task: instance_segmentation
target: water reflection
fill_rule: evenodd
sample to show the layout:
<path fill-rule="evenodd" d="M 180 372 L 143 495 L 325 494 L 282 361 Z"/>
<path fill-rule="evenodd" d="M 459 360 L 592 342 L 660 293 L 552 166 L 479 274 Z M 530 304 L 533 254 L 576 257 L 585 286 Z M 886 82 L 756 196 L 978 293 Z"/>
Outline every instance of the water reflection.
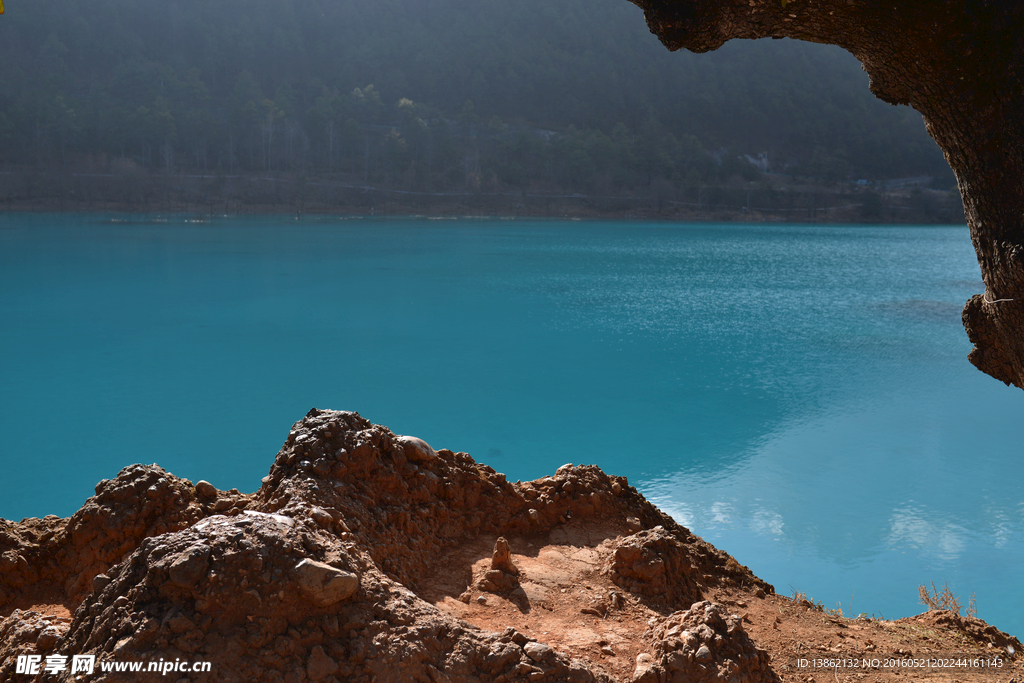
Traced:
<path fill-rule="evenodd" d="M 890 517 L 890 531 L 886 539 L 887 546 L 896 551 L 911 547 L 926 559 L 931 554 L 940 560 L 947 561 L 957 560 L 966 551 L 968 544 L 968 531 L 958 524 L 926 518 L 921 511 L 907 508 L 893 510 Z"/>
<path fill-rule="evenodd" d="M 963 595 L 977 593 L 983 616 L 1016 633 L 1024 629 L 1024 619 L 1007 605 L 1020 603 L 1024 596 L 1017 583 L 1006 584 L 1010 570 L 1024 562 L 1024 511 L 1019 483 L 1004 473 L 1016 460 L 1016 447 L 1004 428 L 992 434 L 976 428 L 980 424 L 1019 425 L 1020 398 L 967 369 L 942 375 L 924 371 L 900 375 L 901 388 L 886 395 L 851 396 L 804 419 L 789 419 L 749 448 L 743 467 L 720 479 L 691 468 L 639 482 L 641 489 L 669 514 L 679 514 L 693 531 L 728 550 L 781 590 L 792 584 L 828 605 L 847 600 L 840 587 L 856 590 L 860 607 L 885 612 L 889 618 L 920 612 L 915 587 L 932 579 L 939 585 L 946 581 Z M 966 391 L 974 398 L 970 403 L 955 399 Z"/>

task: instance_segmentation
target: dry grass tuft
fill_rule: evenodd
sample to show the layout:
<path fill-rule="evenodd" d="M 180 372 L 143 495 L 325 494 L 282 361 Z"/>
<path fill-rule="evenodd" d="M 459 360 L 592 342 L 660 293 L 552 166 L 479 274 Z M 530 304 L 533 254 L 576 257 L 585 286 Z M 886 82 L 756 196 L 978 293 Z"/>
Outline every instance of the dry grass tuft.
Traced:
<path fill-rule="evenodd" d="M 931 592 L 926 585 L 919 585 L 919 595 L 921 603 L 925 604 L 930 610 L 947 610 L 959 615 L 961 613 L 962 607 L 957 596 L 953 594 L 945 581 L 941 589 L 936 588 L 934 582 L 929 582 L 931 586 Z M 967 610 L 967 616 L 976 618 L 976 603 L 974 594 L 971 594 Z"/>

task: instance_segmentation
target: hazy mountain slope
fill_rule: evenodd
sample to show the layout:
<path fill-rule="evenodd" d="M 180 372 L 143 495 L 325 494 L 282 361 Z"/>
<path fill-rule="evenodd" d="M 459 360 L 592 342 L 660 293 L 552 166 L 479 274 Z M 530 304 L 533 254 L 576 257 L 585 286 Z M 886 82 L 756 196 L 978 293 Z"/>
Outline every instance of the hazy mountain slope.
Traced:
<path fill-rule="evenodd" d="M 261 125 L 281 141 L 290 122 L 315 146 L 323 144 L 319 122 L 308 117 L 326 87 L 344 94 L 373 83 L 383 106 L 359 118 L 360 123 L 392 124 L 400 118 L 394 106 L 403 97 L 426 106 L 435 116 L 458 117 L 469 100 L 482 123 L 495 118 L 550 129 L 598 129 L 609 135 L 621 123 L 632 135 L 651 125 L 679 139 L 692 134 L 705 150 L 728 149 L 735 153 L 769 152 L 770 160 L 807 174 L 837 177 L 888 177 L 945 173 L 944 160 L 913 111 L 884 104 L 868 93 L 866 78 L 855 59 L 838 48 L 785 41 L 731 43 L 711 55 L 669 54 L 646 29 L 640 10 L 623 0 L 500 1 L 494 0 L 355 0 L 171 2 L 108 0 L 80 4 L 59 0 L 13 2 L 0 22 L 0 161 L 68 163 L 68 153 L 127 153 L 146 165 L 161 166 L 157 150 L 166 143 L 175 151 L 174 164 L 228 165 L 228 149 L 245 137 L 253 148 Z M 210 148 L 204 163 L 195 148 L 199 139 Z"/>

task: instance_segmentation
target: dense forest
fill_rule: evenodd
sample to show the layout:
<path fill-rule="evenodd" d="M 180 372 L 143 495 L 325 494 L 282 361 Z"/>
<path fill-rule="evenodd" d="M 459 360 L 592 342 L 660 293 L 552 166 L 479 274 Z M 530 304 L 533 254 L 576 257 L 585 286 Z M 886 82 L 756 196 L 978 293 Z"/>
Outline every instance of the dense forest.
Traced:
<path fill-rule="evenodd" d="M 825 184 L 926 176 L 934 189 L 950 190 L 956 183 L 916 111 L 876 101 L 856 60 L 838 48 L 787 41 L 734 42 L 707 56 L 667 52 L 646 29 L 641 11 L 624 0 L 277 0 L 93 0 L 11 0 L 0 20 L 0 164 L 8 168 L 62 169 L 128 175 L 291 175 L 417 192 L 539 191 L 627 196 L 636 193 L 697 200 L 730 187 L 771 195 L 770 174 Z"/>

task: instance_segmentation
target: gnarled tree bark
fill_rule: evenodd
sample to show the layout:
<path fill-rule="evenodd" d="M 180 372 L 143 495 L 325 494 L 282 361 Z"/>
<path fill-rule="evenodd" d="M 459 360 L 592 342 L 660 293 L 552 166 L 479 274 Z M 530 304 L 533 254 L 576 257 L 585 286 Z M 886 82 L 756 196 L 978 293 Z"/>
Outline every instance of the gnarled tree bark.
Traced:
<path fill-rule="evenodd" d="M 649 28 L 671 50 L 711 51 L 731 39 L 792 38 L 841 46 L 858 58 L 869 75 L 871 92 L 889 104 L 908 104 L 918 110 L 956 175 L 986 290 L 968 301 L 961 316 L 973 348 L 968 359 L 982 371 L 1006 383 L 1024 389 L 1024 2 L 989 0 L 631 0 L 643 9 Z"/>

